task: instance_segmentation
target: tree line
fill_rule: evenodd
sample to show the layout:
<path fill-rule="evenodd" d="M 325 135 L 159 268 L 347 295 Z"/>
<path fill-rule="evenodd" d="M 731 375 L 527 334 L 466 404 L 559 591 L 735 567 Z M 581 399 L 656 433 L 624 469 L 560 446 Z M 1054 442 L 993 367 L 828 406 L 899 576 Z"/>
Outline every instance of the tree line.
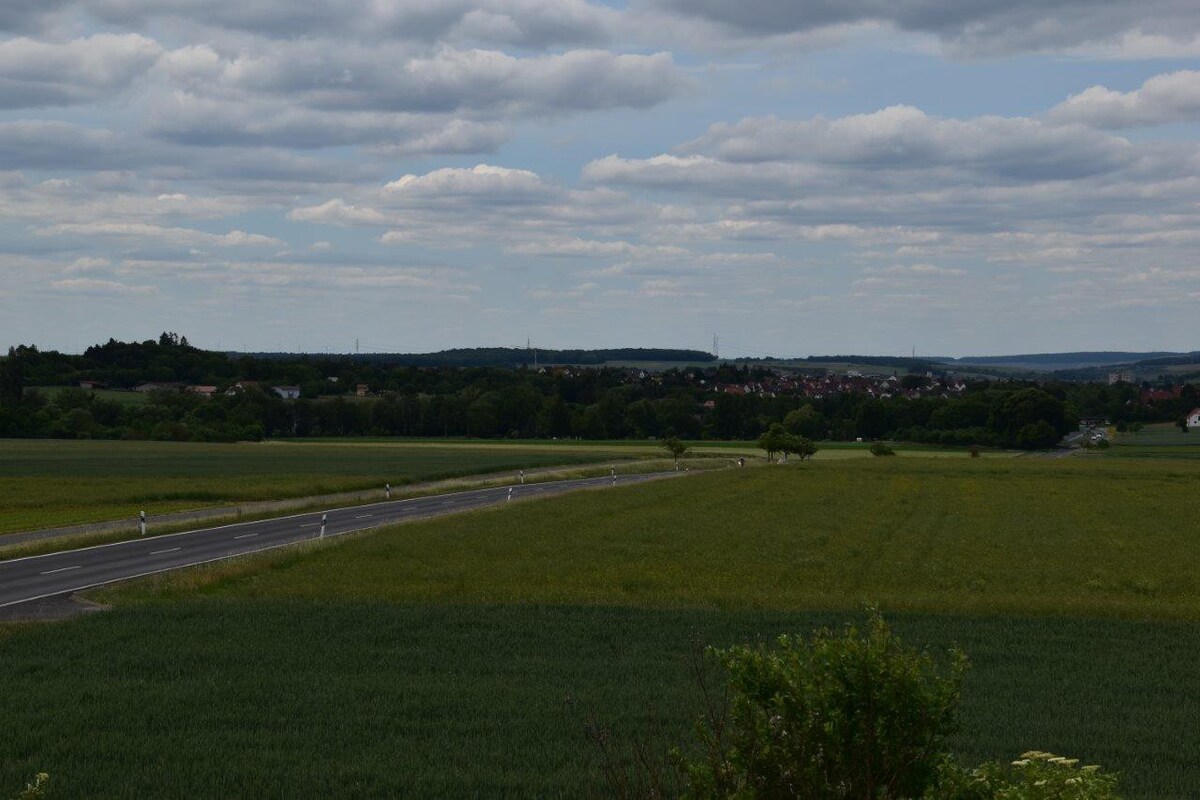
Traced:
<path fill-rule="evenodd" d="M 774 374 L 770 369 L 748 366 L 684 367 L 654 373 L 603 367 L 573 367 L 569 369 L 413 367 L 339 359 L 285 362 L 231 356 L 194 349 L 181 337 L 166 333 L 158 342 L 100 344 L 78 357 L 14 347 L 0 363 L 0 437 L 133 438 L 219 441 L 302 436 L 364 436 L 627 439 L 756 439 L 778 425 L 784 433 L 810 440 L 892 439 L 950 445 L 1037 448 L 1052 446 L 1084 416 L 1104 417 L 1117 424 L 1176 419 L 1197 403 L 1195 386 L 1188 385 L 1178 399 L 1150 407 L 1139 402 L 1139 387 L 1124 385 L 976 381 L 957 393 L 922 375 L 905 375 L 902 385 L 930 390 L 922 396 L 877 398 L 864 393 L 833 393 L 820 398 L 778 393 L 727 393 L 717 387 L 753 382 Z M 227 386 L 239 381 L 259 381 L 244 391 L 208 398 L 175 391 L 151 392 L 143 402 L 125 402 L 64 384 L 84 374 L 126 382 L 173 380 Z M 269 390 L 275 382 L 301 385 L 303 398 L 286 402 Z M 356 382 L 369 383 L 374 396 L 359 399 L 345 394 Z M 33 389 L 56 384 L 62 387 L 50 392 Z"/>

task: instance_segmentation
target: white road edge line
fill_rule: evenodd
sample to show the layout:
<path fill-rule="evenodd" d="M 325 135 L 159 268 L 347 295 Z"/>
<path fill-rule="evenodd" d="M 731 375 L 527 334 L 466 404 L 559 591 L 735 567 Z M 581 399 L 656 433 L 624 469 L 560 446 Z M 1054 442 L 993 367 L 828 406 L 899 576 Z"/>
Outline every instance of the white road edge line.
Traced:
<path fill-rule="evenodd" d="M 303 511 L 292 514 L 242 522 L 232 522 L 205 528 L 201 528 L 154 536 L 157 540 L 193 534 L 206 533 L 226 528 L 267 523 L 310 516 L 315 512 Z M 367 508 L 375 506 L 408 503 L 440 497 L 451 496 L 459 497 L 503 491 L 503 487 L 486 487 L 442 494 L 427 495 L 397 500 L 387 500 L 355 506 L 346 506 L 342 508 Z M 77 548 L 69 551 L 60 551 L 9 559 L 0 559 L 0 563 L 8 564 L 43 558 L 48 558 L 66 552 L 77 552 L 128 545 L 141 539 L 129 539 L 120 541 Z M 554 485 L 563 486 L 603 481 L 603 477 L 583 478 L 541 482 L 541 485 Z M 667 475 L 674 473 L 645 473 Z"/>
<path fill-rule="evenodd" d="M 81 568 L 82 565 L 76 565 L 72 566 L 69 566 L 46 571 L 39 573 L 42 575 L 47 575 Z"/>
<path fill-rule="evenodd" d="M 184 565 L 171 566 L 151 570 L 141 573 L 113 579 L 98 581 L 72 588 L 59 590 L 36 596 L 0 603 L 0 608 L 23 604 L 47 598 L 74 593 L 97 587 L 141 578 L 185 568 L 191 568 L 234 558 L 250 556 L 259 553 L 296 545 L 301 542 L 285 542 L 249 551 L 218 556 Z M 394 523 L 384 522 L 377 525 L 340 533 L 331 533 L 330 537 L 363 532 L 386 526 Z M 78 549 L 87 550 L 124 544 L 124 541 L 105 545 L 99 545 Z M 664 478 L 685 473 L 668 473 L 650 473 Z M 559 482 L 560 486 L 565 484 L 592 480 L 591 478 Z M 12 559 L 4 563 L 8 563 L 46 556 L 31 556 L 18 559 Z M 167 534 L 162 537 L 176 536 L 182 534 Z M 217 526 L 220 528 L 232 527 L 232 525 Z M 289 517 L 304 516 L 298 513 Z M 456 494 L 468 494 L 472 492 L 462 492 Z M 600 482 L 604 479 L 594 479 Z"/>

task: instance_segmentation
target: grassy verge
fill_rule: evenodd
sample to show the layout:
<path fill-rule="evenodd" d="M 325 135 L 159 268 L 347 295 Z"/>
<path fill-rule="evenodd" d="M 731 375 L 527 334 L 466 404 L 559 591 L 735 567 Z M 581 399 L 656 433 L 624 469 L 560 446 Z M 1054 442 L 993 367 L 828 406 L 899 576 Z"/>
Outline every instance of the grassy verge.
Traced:
<path fill-rule="evenodd" d="M 0 536 L 0 561 L 141 538 L 135 528 L 127 531 L 94 532 L 6 545 Z M 200 521 L 169 524 L 156 523 L 152 518 L 146 534 L 147 538 L 238 522 L 248 522 L 330 508 L 330 503 L 323 501 L 303 502 L 303 498 L 298 498 L 300 502 L 281 511 L 241 512 L 218 516 Z M 400 500 L 453 492 L 514 484 L 514 474 L 506 473 L 502 475 L 487 475 L 448 479 L 403 487 L 393 487 L 392 500 Z M 565 468 L 542 468 L 527 472 L 526 484 L 601 476 L 609 474 L 610 467 L 606 465 Z M 619 461 L 619 475 L 641 474 L 671 470 L 675 462 L 664 459 L 648 459 L 633 462 Z M 681 469 L 701 471 L 724 468 L 730 465 L 723 460 L 711 458 L 684 458 L 677 463 Z M 385 497 L 380 489 L 377 495 L 362 499 L 347 498 L 336 503 L 339 508 L 380 502 Z"/>
<path fill-rule="evenodd" d="M 221 601 L 132 607 L 58 626 L 20 629 L 0 641 L 7 677 L 0 698 L 0 786 L 14 787 L 38 769 L 52 773 L 59 797 L 361 796 L 517 796 L 572 797 L 607 794 L 582 728 L 589 710 L 613 727 L 618 742 L 649 732 L 664 742 L 683 742 L 700 707 L 686 664 L 693 636 L 719 646 L 837 622 L 846 615 L 768 612 L 711 612 L 559 607 L 399 607 L 387 604 Z M 1111 621 L 892 615 L 896 629 L 912 642 L 941 648 L 957 641 L 973 658 L 956 748 L 966 759 L 1009 758 L 1032 746 L 1082 756 L 1123 772 L 1129 797 L 1186 797 L 1200 782 L 1200 767 L 1185 750 L 1200 720 L 1192 678 L 1200 626 Z"/>
<path fill-rule="evenodd" d="M 600 448 L 564 452 L 520 447 L 409 445 L 364 446 L 323 444 L 277 446 L 269 443 L 215 444 L 151 442 L 0 440 L 0 534 L 27 530 L 132 517 L 142 510 L 155 514 L 245 502 L 309 496 L 381 487 L 386 481 L 395 485 L 506 470 L 592 463 L 631 455 L 618 450 Z"/>

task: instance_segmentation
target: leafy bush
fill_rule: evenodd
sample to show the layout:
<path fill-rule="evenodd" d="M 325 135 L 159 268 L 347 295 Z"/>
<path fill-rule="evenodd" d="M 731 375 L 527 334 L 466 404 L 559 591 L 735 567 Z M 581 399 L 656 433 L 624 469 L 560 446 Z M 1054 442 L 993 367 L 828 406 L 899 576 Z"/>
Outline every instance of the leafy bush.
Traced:
<path fill-rule="evenodd" d="M 908 798 L 930 800 L 1118 800 L 1117 776 L 1052 753 L 1031 750 L 1012 763 L 988 762 L 972 770 L 957 765 L 949 753 L 947 737 L 954 732 L 966 657 L 952 648 L 941 666 L 928 652 L 906 648 L 874 610 L 863 630 L 850 624 L 840 637 L 823 628 L 809 638 L 781 636 L 777 648 L 741 646 L 723 650 L 708 649 L 705 654 L 725 669 L 728 677 L 724 698 L 714 700 L 698 648 L 694 669 L 707 709 L 695 728 L 700 744 L 686 753 L 677 748 L 665 759 L 646 741 L 637 742 L 630 757 L 621 759 L 610 747 L 608 732 L 591 718 L 586 729 L 600 753 L 612 796 L 628 800 L 671 797 L 704 798 L 804 798 L 808 800 L 886 800 Z"/>
<path fill-rule="evenodd" d="M 948 670 L 940 670 L 929 654 L 905 648 L 878 614 L 873 612 L 864 631 L 849 625 L 841 637 L 821 629 L 810 638 L 781 636 L 776 649 L 745 646 L 710 652 L 728 671 L 729 706 L 727 715 L 709 713 L 697 727 L 702 755 L 692 762 L 680 757 L 693 797 L 918 798 L 934 787 L 946 755 L 945 738 L 953 732 L 966 659 L 960 651 L 950 651 Z"/>
<path fill-rule="evenodd" d="M 895 450 L 883 442 L 878 442 L 878 441 L 871 444 L 870 451 L 873 456 L 881 457 L 888 456 L 895 456 Z"/>

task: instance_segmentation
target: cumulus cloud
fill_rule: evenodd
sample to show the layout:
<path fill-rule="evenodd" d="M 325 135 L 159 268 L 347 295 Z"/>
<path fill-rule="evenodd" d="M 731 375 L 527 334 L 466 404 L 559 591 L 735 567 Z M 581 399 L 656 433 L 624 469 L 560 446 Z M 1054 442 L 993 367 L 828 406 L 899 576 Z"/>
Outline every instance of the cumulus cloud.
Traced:
<path fill-rule="evenodd" d="M 1140 127 L 1200 120 L 1200 71 L 1183 70 L 1150 78 L 1138 89 L 1127 92 L 1114 91 L 1103 86 L 1094 86 L 1072 96 L 1049 111 L 1047 117 L 1055 122 L 1080 123 L 1100 128 L 1116 129 Z"/>
<path fill-rule="evenodd" d="M 556 193 L 555 189 L 542 181 L 536 173 L 526 170 L 480 164 L 468 169 L 443 168 L 421 175 L 407 174 L 385 185 L 384 193 L 392 197 L 406 199 L 439 200 L 468 197 L 474 201 L 500 204 L 544 202 Z"/>
<path fill-rule="evenodd" d="M 148 125 L 156 134 L 190 144 L 266 143 L 298 148 L 369 144 L 390 155 L 492 152 L 506 137 L 505 121 L 617 108 L 650 108 L 680 93 L 689 83 L 668 54 L 637 55 L 587 49 L 537 57 L 519 57 L 493 50 L 441 48 L 431 56 L 417 53 L 402 45 L 356 45 L 324 40 L 265 43 L 252 53 L 220 54 L 209 46 L 190 47 L 164 55 L 155 71 L 164 83 L 156 95 Z"/>
<path fill-rule="evenodd" d="M 144 241 L 158 241 L 178 246 L 211 245 L 225 247 L 258 246 L 277 246 L 283 244 L 282 240 L 269 236 L 235 230 L 220 235 L 194 229 L 153 225 L 146 223 L 120 222 L 88 222 L 84 223 L 61 223 L 38 229 L 37 233 L 44 236 L 107 236 Z"/>
<path fill-rule="evenodd" d="M 751 118 L 732 125 L 716 124 L 702 137 L 684 146 L 682 151 L 708 153 L 728 162 L 801 161 L 828 164 L 911 170 L 951 167 L 1005 177 L 1050 180 L 1107 172 L 1129 162 L 1133 149 L 1126 140 L 1075 127 L 1046 124 L 1032 118 L 987 116 L 964 120 L 931 117 L 918 108 L 903 105 L 834 119 L 819 117 L 810 120 L 786 121 L 773 118 Z"/>
<path fill-rule="evenodd" d="M 0 4 L 0 31 L 23 33 L 39 32 L 48 26 L 49 22 L 67 6 L 71 5 L 74 0 L 7 0 Z"/>
<path fill-rule="evenodd" d="M 1200 8 L 1187 0 L 1148 0 L 1139 4 L 1120 0 L 987 0 L 983 2 L 962 2 L 958 0 L 894 0 L 885 4 L 872 0 L 844 0 L 834 3 L 807 3 L 790 0 L 749 0 L 734 4 L 719 0 L 643 0 L 638 9 L 709 26 L 709 40 L 727 43 L 735 40 L 747 45 L 856 25 L 874 24 L 936 37 L 951 54 L 966 56 L 986 56 L 1026 52 L 1064 52 L 1083 47 L 1112 49 L 1115 43 L 1128 37 L 1145 40 L 1149 37 L 1160 39 L 1165 47 L 1193 41 L 1200 26 Z"/>
<path fill-rule="evenodd" d="M 163 50 L 155 41 L 135 33 L 123 34 L 98 34 L 60 44 L 44 42 L 22 37 L 0 42 L 0 108 L 14 108 L 69 105 L 93 101 L 116 94 L 128 87 L 133 80 L 151 67 Z"/>
<path fill-rule="evenodd" d="M 275 2 L 271 0 L 93 0 L 88 5 L 89 13 L 114 24 L 144 26 L 157 19 L 172 19 L 205 26 L 239 30 L 267 37 L 288 38 L 329 35 L 424 41 L 476 41 L 531 49 L 596 44 L 610 38 L 618 13 L 602 5 L 576 0 L 439 0 L 435 2 L 379 2 L 375 0 L 309 0 L 301 4 Z"/>
<path fill-rule="evenodd" d="M 339 198 L 335 198 L 317 206 L 296 208 L 288 213 L 287 218 L 298 221 L 343 225 L 348 224 L 384 224 L 387 220 L 384 214 L 374 209 L 352 205 Z"/>
<path fill-rule="evenodd" d="M 155 287 L 148 285 L 133 285 L 105 279 L 74 278 L 52 281 L 49 286 L 56 291 L 64 293 L 88 295 L 151 295 L 157 292 Z"/>
<path fill-rule="evenodd" d="M 67 122 L 38 120 L 22 120 L 10 122 L 0 122 L 0 168 L 68 170 L 75 169 L 117 169 L 145 162 L 146 154 L 139 149 L 136 142 L 105 129 L 93 128 Z"/>

